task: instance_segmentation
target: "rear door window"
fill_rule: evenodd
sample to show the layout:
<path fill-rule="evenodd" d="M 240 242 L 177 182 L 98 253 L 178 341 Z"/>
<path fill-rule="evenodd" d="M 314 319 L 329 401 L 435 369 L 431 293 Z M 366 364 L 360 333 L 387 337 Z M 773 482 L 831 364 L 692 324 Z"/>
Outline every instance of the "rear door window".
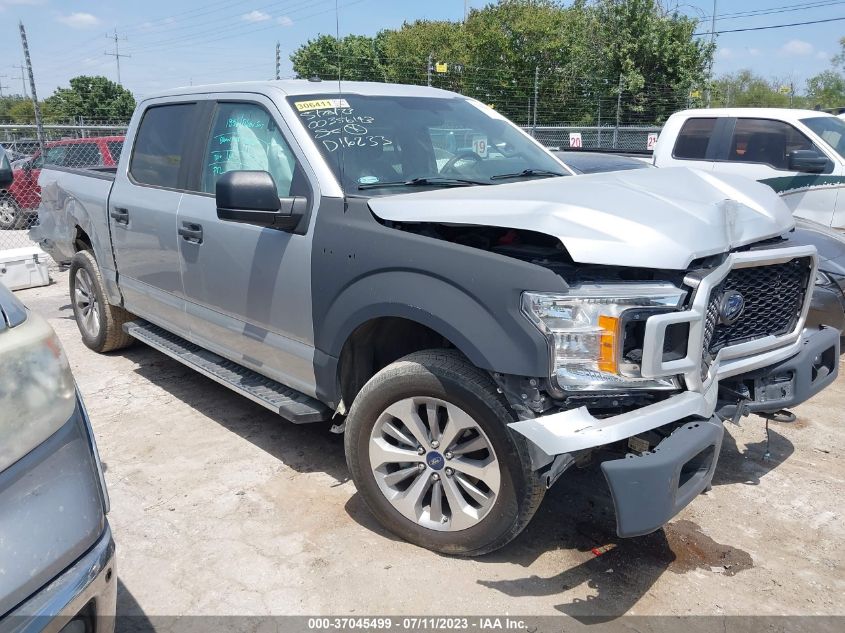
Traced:
<path fill-rule="evenodd" d="M 130 175 L 137 183 L 168 188 L 178 188 L 180 183 L 180 174 L 196 103 L 153 106 L 146 111 L 140 124 L 136 137 L 129 169 Z"/>
<path fill-rule="evenodd" d="M 811 141 L 802 133 L 790 124 L 780 121 L 764 119 L 738 118 L 736 123 L 729 147 L 727 160 L 737 162 L 763 164 L 782 170 L 788 169 L 788 154 L 796 150 L 814 150 L 821 154 Z"/>
<path fill-rule="evenodd" d="M 689 118 L 683 125 L 676 141 L 672 156 L 677 159 L 694 160 L 706 160 L 708 146 L 713 135 L 717 120 L 714 116 L 714 118 Z"/>

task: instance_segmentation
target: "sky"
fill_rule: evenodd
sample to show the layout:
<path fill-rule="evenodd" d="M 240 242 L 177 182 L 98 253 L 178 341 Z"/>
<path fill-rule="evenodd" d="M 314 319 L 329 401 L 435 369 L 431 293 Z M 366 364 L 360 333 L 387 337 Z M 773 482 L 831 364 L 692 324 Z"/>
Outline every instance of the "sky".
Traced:
<path fill-rule="evenodd" d="M 464 10 L 464 0 L 185 0 L 0 0 L 0 84 L 3 94 L 22 93 L 20 65 L 23 57 L 17 23 L 22 19 L 27 31 L 39 98 L 44 98 L 78 74 L 101 74 L 117 80 L 116 58 L 105 53 L 115 51 L 114 32 L 118 35 L 120 58 L 121 82 L 139 98 L 174 86 L 215 82 L 273 78 L 275 70 L 275 43 L 281 42 L 281 77 L 292 76 L 289 54 L 301 44 L 322 33 L 335 34 L 339 22 L 340 34 L 374 34 L 382 28 L 395 28 L 415 19 L 461 20 Z M 794 82 L 799 91 L 809 77 L 829 67 L 829 58 L 839 51 L 839 38 L 845 35 L 845 20 L 794 27 L 718 35 L 714 74 L 748 68 L 768 78 Z M 718 1 L 716 31 L 845 17 L 845 0 L 748 0 L 730 2 Z M 702 20 L 699 32 L 709 32 L 714 0 L 663 0 L 671 7 Z M 468 0 L 471 7 L 483 7 L 487 0 Z M 334 3 L 339 5 L 337 20 Z"/>

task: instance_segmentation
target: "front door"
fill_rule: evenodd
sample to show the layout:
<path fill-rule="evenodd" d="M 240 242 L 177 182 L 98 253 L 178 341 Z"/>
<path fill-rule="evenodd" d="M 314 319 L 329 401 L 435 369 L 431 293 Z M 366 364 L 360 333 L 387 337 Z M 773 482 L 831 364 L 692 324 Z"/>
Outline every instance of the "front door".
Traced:
<path fill-rule="evenodd" d="M 734 129 L 727 147 L 727 154 L 716 163 L 716 171 L 724 170 L 729 173 L 742 175 L 764 183 L 776 191 L 795 215 L 830 226 L 837 201 L 838 189 L 817 186 L 827 174 L 802 173 L 789 168 L 789 154 L 796 150 L 813 150 L 821 156 L 826 156 L 807 136 L 790 124 L 782 121 L 758 118 L 737 118 Z M 834 162 L 830 161 L 829 173 L 834 169 Z"/>
<path fill-rule="evenodd" d="M 201 160 L 201 169 L 192 186 L 196 193 L 185 193 L 179 208 L 178 224 L 183 233 L 178 243 L 191 339 L 204 347 L 305 393 L 314 394 L 313 329 L 311 314 L 310 233 L 305 226 L 291 232 L 218 219 L 214 193 L 216 182 L 221 174 L 234 170 L 260 170 L 269 172 L 275 181 L 280 198 L 307 197 L 311 206 L 316 207 L 316 199 L 299 159 L 288 141 L 290 136 L 275 105 L 267 98 L 251 95 L 243 101 L 221 101 L 216 104 Z"/>

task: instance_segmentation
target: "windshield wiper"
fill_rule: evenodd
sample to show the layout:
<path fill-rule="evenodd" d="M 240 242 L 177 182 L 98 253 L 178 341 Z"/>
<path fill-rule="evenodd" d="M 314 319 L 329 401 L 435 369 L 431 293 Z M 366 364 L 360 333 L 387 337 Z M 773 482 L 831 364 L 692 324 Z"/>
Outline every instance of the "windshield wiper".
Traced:
<path fill-rule="evenodd" d="M 358 185 L 358 190 L 362 190 L 385 187 L 418 186 L 430 186 L 447 187 L 460 186 L 487 185 L 491 183 L 468 179 L 441 177 L 419 177 L 404 181 L 367 183 Z"/>
<path fill-rule="evenodd" d="M 526 169 L 520 172 L 495 175 L 490 177 L 490 180 L 495 180 L 512 179 L 524 177 L 557 177 L 569 175 L 566 174 L 543 169 Z"/>

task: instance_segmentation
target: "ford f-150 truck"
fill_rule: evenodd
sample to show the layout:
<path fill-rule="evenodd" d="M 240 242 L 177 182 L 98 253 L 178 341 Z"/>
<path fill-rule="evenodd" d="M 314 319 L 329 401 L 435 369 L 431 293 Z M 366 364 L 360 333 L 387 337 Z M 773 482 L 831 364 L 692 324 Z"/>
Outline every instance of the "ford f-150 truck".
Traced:
<path fill-rule="evenodd" d="M 837 376 L 839 332 L 827 327 L 804 328 L 816 271 L 816 249 L 791 241 L 792 215 L 772 189 L 750 180 L 682 168 L 574 176 L 538 142 L 489 107 L 461 95 L 424 87 L 385 84 L 278 81 L 183 88 L 143 100 L 133 116 L 117 169 L 44 168 L 37 240 L 57 261 L 70 261 L 70 295 L 82 339 L 95 352 L 115 351 L 136 338 L 297 423 L 335 420 L 333 430 L 344 432 L 347 463 L 362 498 L 383 525 L 411 542 L 442 552 L 475 555 L 498 549 L 524 529 L 548 488 L 574 463 L 600 462 L 612 495 L 621 537 L 654 532 L 711 484 L 723 436 L 723 419 L 795 405 L 814 395 Z"/>

